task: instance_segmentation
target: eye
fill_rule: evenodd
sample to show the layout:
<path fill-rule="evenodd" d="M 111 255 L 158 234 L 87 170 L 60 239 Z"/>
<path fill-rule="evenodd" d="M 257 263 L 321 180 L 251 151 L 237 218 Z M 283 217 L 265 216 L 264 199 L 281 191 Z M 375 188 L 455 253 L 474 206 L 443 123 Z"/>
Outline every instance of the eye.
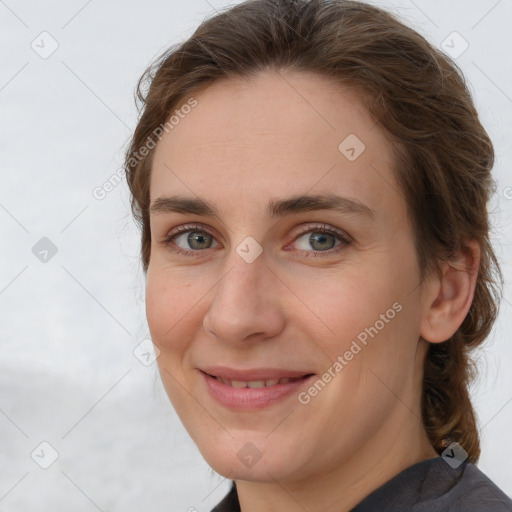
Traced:
<path fill-rule="evenodd" d="M 168 247 L 174 252 L 186 255 L 194 255 L 201 251 L 212 247 L 212 242 L 216 242 L 214 237 L 199 225 L 193 226 L 187 225 L 189 226 L 181 226 L 166 236 L 162 241 L 163 244 Z"/>
<path fill-rule="evenodd" d="M 322 252 L 330 254 L 339 252 L 351 243 L 350 237 L 340 230 L 323 225 L 318 226 L 309 226 L 301 229 L 301 235 L 294 240 L 294 245 L 301 251 L 314 253 L 308 256 L 323 256 Z"/>

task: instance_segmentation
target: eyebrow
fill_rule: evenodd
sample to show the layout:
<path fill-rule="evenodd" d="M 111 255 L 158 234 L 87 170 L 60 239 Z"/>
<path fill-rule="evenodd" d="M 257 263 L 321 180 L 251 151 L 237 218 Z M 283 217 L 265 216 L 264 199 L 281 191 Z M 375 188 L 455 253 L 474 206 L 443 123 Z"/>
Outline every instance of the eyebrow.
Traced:
<path fill-rule="evenodd" d="M 355 214 L 366 215 L 372 219 L 377 212 L 357 199 L 344 197 L 329 193 L 314 195 L 298 195 L 283 199 L 270 200 L 267 207 L 267 215 L 272 218 L 277 218 L 296 213 L 320 210 L 331 210 L 347 214 Z M 156 198 L 150 205 L 150 214 L 157 214 L 174 213 L 193 214 L 221 219 L 220 211 L 209 201 L 199 198 L 191 198 L 178 196 Z"/>

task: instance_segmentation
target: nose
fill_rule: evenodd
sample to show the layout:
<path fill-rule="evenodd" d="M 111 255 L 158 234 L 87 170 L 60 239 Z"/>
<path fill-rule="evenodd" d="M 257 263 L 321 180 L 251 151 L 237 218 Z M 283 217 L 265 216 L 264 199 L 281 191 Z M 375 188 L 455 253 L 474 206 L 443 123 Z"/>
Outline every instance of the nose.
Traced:
<path fill-rule="evenodd" d="M 238 346 L 251 340 L 255 341 L 275 337 L 283 330 L 286 322 L 286 316 L 279 301 L 278 288 L 282 285 L 276 275 L 267 265 L 262 254 L 255 261 L 248 263 L 241 258 L 238 254 L 234 253 L 230 259 L 223 277 L 214 289 L 212 302 L 203 319 L 203 328 L 221 341 Z"/>

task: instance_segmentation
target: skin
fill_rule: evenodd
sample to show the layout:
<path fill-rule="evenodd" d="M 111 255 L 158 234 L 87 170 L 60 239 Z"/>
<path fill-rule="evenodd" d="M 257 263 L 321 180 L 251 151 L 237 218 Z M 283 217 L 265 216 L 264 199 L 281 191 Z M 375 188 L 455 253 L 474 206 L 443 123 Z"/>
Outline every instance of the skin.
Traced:
<path fill-rule="evenodd" d="M 447 340 L 461 324 L 471 304 L 479 259 L 478 245 L 469 240 L 456 261 L 470 270 L 462 273 L 443 263 L 440 276 L 431 276 L 420 285 L 420 276 L 406 204 L 392 175 L 393 160 L 389 140 L 367 113 L 355 91 L 334 87 L 327 79 L 311 73 L 264 71 L 247 80 L 231 79 L 215 82 L 193 94 L 199 105 L 159 142 L 155 150 L 150 187 L 150 200 L 172 195 L 206 199 L 220 210 L 220 218 L 172 212 L 151 214 L 152 247 L 146 285 L 146 312 L 152 339 L 160 351 L 158 365 L 165 389 L 184 425 L 208 463 L 220 474 L 236 480 L 242 511 L 348 511 L 379 486 L 414 463 L 437 456 L 426 435 L 420 413 L 422 366 L 428 344 Z M 321 376 L 366 328 L 371 326 L 397 302 L 403 307 L 306 406 L 299 403 L 295 394 L 272 406 L 257 410 L 231 411 L 210 398 L 198 367 L 219 364 L 236 368 L 275 367 L 304 370 Z M 277 219 L 267 216 L 267 201 L 306 193 L 333 193 L 360 201 L 375 211 L 374 216 L 326 210 L 293 213 Z M 167 246 L 163 241 L 177 226 L 200 225 L 207 247 L 187 244 L 187 234 Z M 308 240 L 319 224 L 349 234 L 350 244 L 328 235 L 324 252 Z M 337 147 L 350 134 L 354 134 L 367 146 L 357 159 L 349 161 Z M 255 239 L 264 252 L 250 264 L 235 251 L 248 235 Z M 236 455 L 250 441 L 262 456 L 251 468 L 244 465 Z M 194 255 L 178 255 L 171 247 L 195 251 Z M 298 230 L 311 227 L 306 235 Z"/>

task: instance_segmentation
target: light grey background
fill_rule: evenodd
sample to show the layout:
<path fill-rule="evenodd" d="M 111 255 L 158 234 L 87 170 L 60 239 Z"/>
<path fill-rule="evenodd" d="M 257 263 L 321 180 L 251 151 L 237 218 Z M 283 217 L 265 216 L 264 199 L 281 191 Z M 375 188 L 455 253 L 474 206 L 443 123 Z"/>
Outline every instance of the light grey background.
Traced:
<path fill-rule="evenodd" d="M 162 388 L 155 363 L 146 367 L 132 352 L 148 336 L 144 305 L 144 278 L 138 262 L 139 235 L 131 219 L 125 179 L 101 200 L 95 198 L 92 191 L 120 173 L 124 146 L 137 120 L 132 96 L 137 79 L 151 60 L 170 44 L 189 36 L 202 19 L 229 3 L 222 0 L 148 1 L 55 0 L 44 2 L 9 0 L 0 2 L 2 52 L 0 57 L 1 155 L 0 224 L 2 243 L 0 278 L 0 511 L 187 511 L 190 507 L 206 512 L 225 495 L 230 483 L 210 471 L 178 420 Z M 484 125 L 494 142 L 497 156 L 495 171 L 499 192 L 493 204 L 494 239 L 507 282 L 500 318 L 485 348 L 478 353 L 481 375 L 473 391 L 482 431 L 482 455 L 479 467 L 506 492 L 512 495 L 511 446 L 512 406 L 511 290 L 512 140 L 512 0 L 445 1 L 405 0 L 377 3 L 395 12 L 439 47 L 445 39 L 458 52 L 464 42 L 451 34 L 456 30 L 470 46 L 456 60 L 467 77 Z M 33 255 L 32 248 L 46 236 L 59 251 L 45 263 Z M 42 53 L 50 51 L 52 40 L 40 32 L 47 31 L 59 46 L 53 54 L 43 59 L 30 45 Z M 52 461 L 52 449 L 39 443 L 48 442 L 59 456 L 47 470 L 39 467 Z"/>

